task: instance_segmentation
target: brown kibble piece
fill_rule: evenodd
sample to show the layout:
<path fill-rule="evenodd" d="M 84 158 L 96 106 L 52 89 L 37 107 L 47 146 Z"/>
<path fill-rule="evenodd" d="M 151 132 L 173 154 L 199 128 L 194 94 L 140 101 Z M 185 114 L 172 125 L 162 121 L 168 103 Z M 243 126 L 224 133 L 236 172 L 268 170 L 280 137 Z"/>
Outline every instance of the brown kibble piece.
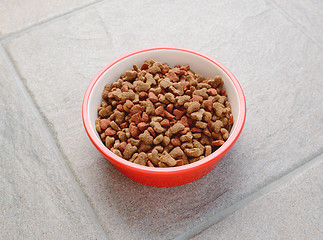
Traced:
<path fill-rule="evenodd" d="M 120 128 L 123 129 L 128 127 L 128 122 L 125 122 L 120 124 Z"/>
<path fill-rule="evenodd" d="M 153 141 L 153 144 L 157 145 L 162 142 L 164 137 L 163 134 L 159 134 Z"/>
<path fill-rule="evenodd" d="M 135 77 L 136 79 L 137 73 L 136 71 L 126 71 L 125 78 L 126 81 L 129 81 L 134 79 Z"/>
<path fill-rule="evenodd" d="M 140 134 L 139 137 L 139 138 L 143 143 L 148 144 L 152 144 L 153 142 L 153 138 L 150 134 L 148 130 L 145 130 L 144 133 Z"/>
<path fill-rule="evenodd" d="M 98 131 L 100 134 L 102 130 L 101 129 L 100 118 L 97 118 L 95 122 L 95 126 L 97 131 Z"/>
<path fill-rule="evenodd" d="M 119 131 L 121 130 L 119 126 L 118 127 L 118 123 L 117 125 L 115 121 L 111 121 L 110 124 L 110 125 L 114 130 Z"/>
<path fill-rule="evenodd" d="M 186 127 L 181 123 L 179 122 L 173 125 L 173 126 L 169 128 L 169 130 L 171 134 L 175 134 L 179 132 L 180 131 L 181 131 Z"/>
<path fill-rule="evenodd" d="M 158 122 L 151 122 L 150 124 L 154 131 L 158 133 L 161 133 L 166 131 L 166 129 L 162 127 L 160 123 Z"/>
<path fill-rule="evenodd" d="M 115 139 L 115 138 L 108 136 L 107 136 L 105 140 L 105 145 L 109 148 L 110 148 L 114 145 Z"/>
<path fill-rule="evenodd" d="M 178 146 L 174 148 L 170 151 L 169 155 L 170 153 L 170 156 L 174 158 L 175 159 L 182 157 L 184 154 L 183 150 Z"/>
<path fill-rule="evenodd" d="M 128 92 L 129 90 L 128 86 L 127 85 L 123 85 L 121 88 L 121 91 L 124 92 Z"/>
<path fill-rule="evenodd" d="M 187 104 L 188 108 L 187 109 L 187 113 L 190 114 L 199 110 L 201 106 L 198 102 L 189 102 L 191 103 L 186 103 L 184 106 Z"/>
<path fill-rule="evenodd" d="M 156 166 L 158 165 L 159 159 L 158 150 L 154 149 L 153 149 L 151 153 L 148 153 L 148 159 Z"/>
<path fill-rule="evenodd" d="M 185 95 L 177 97 L 177 104 L 180 106 L 184 105 L 186 102 L 190 101 L 191 97 L 187 95 Z"/>
<path fill-rule="evenodd" d="M 197 128 L 198 128 L 202 129 L 207 128 L 207 123 L 205 122 L 199 121 L 198 120 L 195 124 Z"/>
<path fill-rule="evenodd" d="M 116 149 L 113 149 L 112 152 L 118 156 L 122 158 L 123 156 L 120 150 Z"/>
<path fill-rule="evenodd" d="M 170 144 L 170 138 L 168 136 L 164 136 L 162 144 L 164 145 L 162 146 L 166 146 Z"/>
<path fill-rule="evenodd" d="M 168 153 L 165 151 L 164 151 L 161 156 L 160 158 L 160 162 L 167 164 L 168 166 L 172 166 L 171 167 L 176 165 L 176 160 L 169 155 L 169 153 Z"/>
<path fill-rule="evenodd" d="M 229 138 L 229 133 L 227 129 L 223 128 L 221 128 L 221 131 L 220 129 L 223 139 L 226 140 Z"/>
<path fill-rule="evenodd" d="M 205 146 L 205 157 L 209 156 L 212 152 L 212 147 L 210 145 L 206 145 L 208 146 Z"/>
<path fill-rule="evenodd" d="M 204 109 L 201 109 L 197 111 L 192 113 L 191 116 L 191 118 L 192 120 L 201 121 L 203 117 L 203 115 L 205 111 Z"/>
<path fill-rule="evenodd" d="M 145 166 L 146 166 L 148 158 L 147 154 L 143 152 L 140 152 L 137 157 L 134 161 L 134 163 L 139 164 Z"/>
<path fill-rule="evenodd" d="M 185 154 L 189 157 L 198 157 L 202 155 L 203 153 L 203 151 L 199 148 L 193 148 L 189 149 L 186 149 L 184 150 Z"/>
<path fill-rule="evenodd" d="M 181 136 L 180 139 L 181 142 L 191 142 L 193 138 L 193 136 L 191 132 L 190 132 L 186 133 L 186 134 Z"/>
<path fill-rule="evenodd" d="M 136 146 L 132 146 L 129 142 L 126 146 L 125 150 L 124 151 L 123 155 L 125 159 L 129 159 L 132 155 L 134 153 L 137 151 L 137 147 Z"/>

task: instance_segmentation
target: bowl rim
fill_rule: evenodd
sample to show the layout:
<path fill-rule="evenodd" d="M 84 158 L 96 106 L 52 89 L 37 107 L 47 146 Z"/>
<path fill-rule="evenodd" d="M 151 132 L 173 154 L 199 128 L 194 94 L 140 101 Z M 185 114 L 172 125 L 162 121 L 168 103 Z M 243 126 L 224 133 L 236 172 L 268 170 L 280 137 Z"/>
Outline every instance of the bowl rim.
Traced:
<path fill-rule="evenodd" d="M 176 174 L 180 172 L 185 172 L 190 171 L 194 168 L 200 168 L 213 162 L 220 158 L 233 146 L 240 134 L 243 128 L 246 116 L 246 102 L 244 93 L 237 79 L 225 66 L 216 60 L 206 55 L 191 49 L 169 46 L 161 46 L 157 47 L 152 47 L 140 49 L 123 55 L 107 64 L 92 80 L 87 89 L 84 95 L 82 106 L 82 118 L 84 127 L 90 139 L 97 149 L 114 165 L 124 165 L 139 172 L 145 173 L 162 174 Z M 92 130 L 88 116 L 89 99 L 93 88 L 102 75 L 111 67 L 124 59 L 140 53 L 151 51 L 155 51 L 156 50 L 170 50 L 181 51 L 197 55 L 206 59 L 216 65 L 225 72 L 233 83 L 237 91 L 239 99 L 240 111 L 237 124 L 229 139 L 218 149 L 210 155 L 199 161 L 189 164 L 172 168 L 155 168 L 144 166 L 130 162 L 114 154 L 100 142 Z M 216 156 L 212 156 L 215 152 Z"/>

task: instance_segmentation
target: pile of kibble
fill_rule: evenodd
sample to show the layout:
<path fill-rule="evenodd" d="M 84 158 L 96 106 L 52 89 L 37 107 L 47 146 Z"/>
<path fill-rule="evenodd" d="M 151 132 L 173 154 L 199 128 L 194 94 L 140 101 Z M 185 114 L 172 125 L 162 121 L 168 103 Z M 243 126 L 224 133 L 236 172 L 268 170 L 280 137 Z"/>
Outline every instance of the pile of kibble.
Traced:
<path fill-rule="evenodd" d="M 146 60 L 140 68 L 135 65 L 115 82 L 105 86 L 102 96 L 103 100 L 98 110 L 98 117 L 96 121 L 96 128 L 104 144 L 115 154 L 131 162 L 151 167 L 170 167 L 179 166 L 195 162 L 204 158 L 220 147 L 228 138 L 233 122 L 233 117 L 225 89 L 223 89 L 223 81 L 221 77 L 207 78 L 193 72 L 188 65 L 183 66 L 177 65 L 172 68 L 167 64 L 163 64 L 154 60 Z"/>

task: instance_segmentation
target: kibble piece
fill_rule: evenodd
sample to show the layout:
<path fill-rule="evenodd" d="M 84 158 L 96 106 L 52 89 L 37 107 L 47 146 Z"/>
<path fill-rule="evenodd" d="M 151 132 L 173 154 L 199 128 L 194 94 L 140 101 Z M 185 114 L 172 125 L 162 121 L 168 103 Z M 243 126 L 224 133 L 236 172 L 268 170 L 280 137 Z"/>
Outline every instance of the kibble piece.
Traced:
<path fill-rule="evenodd" d="M 185 126 L 181 123 L 179 122 L 175 124 L 170 128 L 169 129 L 171 134 L 175 134 L 179 132 L 180 131 L 184 130 Z"/>
<path fill-rule="evenodd" d="M 148 157 L 146 153 L 142 152 L 140 152 L 137 157 L 134 161 L 134 163 L 141 164 L 139 165 L 144 165 L 144 167 L 147 163 Z"/>
<path fill-rule="evenodd" d="M 187 95 L 183 95 L 185 96 L 181 96 L 177 97 L 177 104 L 180 106 L 184 105 L 186 102 L 190 101 L 191 97 Z"/>
<path fill-rule="evenodd" d="M 171 152 L 168 154 L 175 159 L 182 157 L 184 154 L 183 150 L 179 147 L 178 146 L 174 148 L 173 148 Z"/>
<path fill-rule="evenodd" d="M 167 131 L 165 130 L 167 129 L 163 128 L 159 122 L 151 122 L 150 124 L 154 130 L 155 132 L 160 133 Z"/>
<path fill-rule="evenodd" d="M 229 133 L 227 129 L 223 128 L 221 128 L 221 131 L 220 129 L 223 139 L 226 140 L 227 140 L 229 136 Z"/>
<path fill-rule="evenodd" d="M 147 152 L 151 150 L 152 148 L 151 144 L 141 143 L 138 149 L 138 152 Z"/>
<path fill-rule="evenodd" d="M 129 81 L 135 79 L 137 75 L 137 72 L 135 71 L 126 71 L 125 78 L 126 81 Z"/>
<path fill-rule="evenodd" d="M 191 148 L 195 147 L 193 145 L 193 143 L 189 142 L 185 142 L 181 145 L 181 149 Z"/>
<path fill-rule="evenodd" d="M 153 149 L 151 153 L 148 153 L 148 159 L 156 166 L 157 166 L 159 161 L 159 157 L 158 152 L 159 154 L 158 150 L 154 149 Z"/>
<path fill-rule="evenodd" d="M 109 149 L 114 145 L 115 139 L 115 138 L 107 136 L 105 140 L 105 144 Z"/>
<path fill-rule="evenodd" d="M 172 158 L 168 152 L 164 151 L 161 156 L 160 158 L 160 162 L 167 164 L 169 166 L 174 166 L 176 165 L 176 161 L 173 157 Z"/>
<path fill-rule="evenodd" d="M 199 148 L 193 148 L 189 149 L 185 149 L 184 151 L 187 156 L 192 157 L 198 157 L 202 155 L 203 153 L 203 151 Z"/>
<path fill-rule="evenodd" d="M 153 138 L 150 134 L 148 130 L 145 130 L 144 133 L 140 134 L 139 137 L 139 138 L 143 143 L 148 144 L 152 144 L 153 142 Z"/>
<path fill-rule="evenodd" d="M 224 142 L 223 140 L 217 140 L 212 142 L 212 146 L 221 146 L 225 143 Z"/>
<path fill-rule="evenodd" d="M 206 122 L 198 121 L 197 121 L 195 125 L 196 125 L 196 127 L 203 129 L 207 127 L 207 123 Z"/>
<path fill-rule="evenodd" d="M 141 142 L 141 140 L 132 138 L 128 138 L 127 142 L 134 146 L 139 147 Z"/>
<path fill-rule="evenodd" d="M 172 103 L 173 103 L 177 100 L 175 100 L 175 96 L 171 93 L 166 93 L 165 96 L 166 99 Z"/>
<path fill-rule="evenodd" d="M 193 138 L 193 136 L 191 132 L 190 132 L 186 133 L 186 134 L 181 136 L 180 138 L 181 142 L 191 142 Z"/>
<path fill-rule="evenodd" d="M 100 118 L 96 119 L 95 123 L 96 129 L 100 134 L 101 132 L 101 128 L 100 119 L 98 119 Z"/>
<path fill-rule="evenodd" d="M 186 103 L 184 106 L 187 104 L 187 113 L 190 114 L 199 110 L 201 106 L 200 103 L 196 102 L 189 102 L 191 103 Z"/>
<path fill-rule="evenodd" d="M 206 145 L 208 146 L 205 146 L 205 156 L 209 156 L 212 152 L 212 147 L 210 145 Z"/>
<path fill-rule="evenodd" d="M 191 116 L 192 119 L 197 121 L 201 121 L 203 117 L 203 115 L 205 111 L 204 109 L 201 109 L 197 111 L 192 113 Z"/>
<path fill-rule="evenodd" d="M 117 125 L 115 121 L 111 121 L 110 124 L 111 127 L 115 130 L 120 131 L 121 130 L 119 126 L 118 127 L 118 123 Z"/>
<path fill-rule="evenodd" d="M 164 137 L 163 134 L 159 134 L 153 141 L 153 144 L 157 145 L 162 142 Z"/>
<path fill-rule="evenodd" d="M 132 155 L 134 153 L 137 151 L 137 147 L 136 146 L 132 146 L 129 142 L 126 146 L 125 150 L 124 151 L 123 155 L 125 159 L 129 159 Z"/>
<path fill-rule="evenodd" d="M 166 146 L 169 145 L 171 140 L 170 139 L 168 136 L 164 136 L 162 144 L 164 145 L 162 146 Z"/>

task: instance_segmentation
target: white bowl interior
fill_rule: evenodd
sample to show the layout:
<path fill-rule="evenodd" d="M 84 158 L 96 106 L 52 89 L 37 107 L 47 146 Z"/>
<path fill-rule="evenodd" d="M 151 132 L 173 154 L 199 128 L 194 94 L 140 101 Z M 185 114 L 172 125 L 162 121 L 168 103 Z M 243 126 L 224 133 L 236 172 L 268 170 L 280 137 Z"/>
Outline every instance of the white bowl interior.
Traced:
<path fill-rule="evenodd" d="M 181 65 L 185 65 L 189 64 L 191 68 L 194 72 L 206 77 L 212 78 L 218 75 L 222 77 L 224 82 L 224 87 L 227 93 L 229 101 L 231 105 L 231 109 L 234 119 L 234 124 L 230 134 L 231 135 L 235 129 L 240 112 L 239 98 L 238 93 L 233 83 L 225 72 L 215 64 L 205 58 L 192 53 L 178 50 L 163 49 L 159 50 L 152 50 L 135 54 L 131 56 L 129 56 L 118 62 L 104 72 L 94 86 L 90 95 L 88 103 L 88 117 L 92 130 L 96 135 L 100 143 L 104 146 L 95 128 L 95 120 L 98 118 L 97 109 L 100 105 L 102 100 L 101 96 L 105 86 L 108 82 L 110 84 L 119 79 L 120 75 L 124 74 L 126 70 L 131 70 L 134 63 L 140 67 L 143 62 L 148 59 L 152 59 L 164 63 L 168 63 L 172 67 L 177 64 Z"/>

